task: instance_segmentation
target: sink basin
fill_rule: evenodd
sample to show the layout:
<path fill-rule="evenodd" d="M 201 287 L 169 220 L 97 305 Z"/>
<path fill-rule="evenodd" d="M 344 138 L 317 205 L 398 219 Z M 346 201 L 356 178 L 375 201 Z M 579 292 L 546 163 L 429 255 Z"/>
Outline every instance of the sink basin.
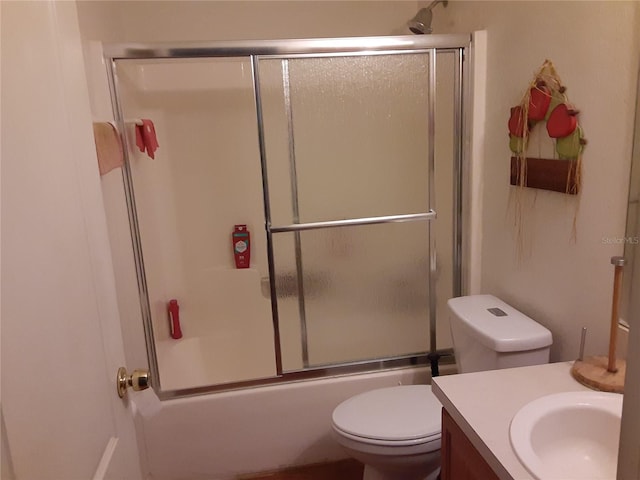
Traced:
<path fill-rule="evenodd" d="M 589 391 L 580 391 L 555 394 L 542 397 L 530 402 L 518 411 L 512 420 L 510 428 L 510 436 L 512 447 L 522 464 L 538 480 L 560 480 L 615 479 L 616 475 L 622 405 L 623 396 L 619 394 Z"/>

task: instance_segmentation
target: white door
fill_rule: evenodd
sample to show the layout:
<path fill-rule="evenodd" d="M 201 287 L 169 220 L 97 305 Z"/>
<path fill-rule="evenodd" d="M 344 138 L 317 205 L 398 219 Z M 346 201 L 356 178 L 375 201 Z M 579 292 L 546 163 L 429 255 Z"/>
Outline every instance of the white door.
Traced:
<path fill-rule="evenodd" d="M 107 478 L 133 480 L 142 478 L 130 406 L 116 396 L 115 374 L 124 358 L 106 228 L 95 157 L 87 89 L 75 2 L 51 1 L 0 1 L 1 35 L 1 150 L 2 154 L 1 185 L 1 340 L 3 447 L 3 477 L 24 480 L 80 480 Z"/>

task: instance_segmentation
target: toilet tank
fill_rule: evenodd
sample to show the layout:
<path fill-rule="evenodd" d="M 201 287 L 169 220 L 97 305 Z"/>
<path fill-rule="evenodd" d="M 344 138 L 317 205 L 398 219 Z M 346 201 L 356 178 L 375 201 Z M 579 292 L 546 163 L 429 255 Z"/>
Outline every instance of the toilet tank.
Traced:
<path fill-rule="evenodd" d="M 448 307 L 456 362 L 459 373 L 465 373 L 548 363 L 552 336 L 549 330 L 501 300 L 491 295 L 475 295 L 453 298 L 448 301 Z"/>

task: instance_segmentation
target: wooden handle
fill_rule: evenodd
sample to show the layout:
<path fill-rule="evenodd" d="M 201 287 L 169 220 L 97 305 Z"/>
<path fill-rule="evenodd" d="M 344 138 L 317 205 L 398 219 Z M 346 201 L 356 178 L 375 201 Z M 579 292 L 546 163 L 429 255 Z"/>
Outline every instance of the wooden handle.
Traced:
<path fill-rule="evenodd" d="M 613 373 L 617 372 L 616 361 L 616 348 L 618 324 L 619 319 L 618 312 L 618 308 L 622 277 L 623 269 L 623 265 L 615 265 L 612 307 L 609 348 L 608 363 L 607 371 Z"/>

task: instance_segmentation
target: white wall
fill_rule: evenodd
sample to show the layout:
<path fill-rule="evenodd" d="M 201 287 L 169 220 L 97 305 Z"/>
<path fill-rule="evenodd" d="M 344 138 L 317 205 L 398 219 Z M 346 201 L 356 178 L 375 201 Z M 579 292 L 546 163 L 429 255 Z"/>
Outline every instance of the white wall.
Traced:
<path fill-rule="evenodd" d="M 552 361 L 576 358 L 581 326 L 588 327 L 587 354 L 605 354 L 607 349 L 613 273 L 609 257 L 623 253 L 620 245 L 603 243 L 603 238 L 624 236 L 628 180 L 634 117 L 635 84 L 640 54 L 640 41 L 637 26 L 640 22 L 640 2 L 495 2 L 451 1 L 446 9 L 438 8 L 434 23 L 437 32 L 456 33 L 485 29 L 488 35 L 487 114 L 486 119 L 483 209 L 482 290 L 501 297 L 549 328 L 553 334 Z M 583 180 L 577 215 L 577 241 L 571 241 L 572 222 L 578 205 L 576 199 L 562 194 L 533 189 L 523 192 L 524 207 L 523 218 L 529 251 L 519 257 L 517 251 L 509 176 L 509 152 L 506 126 L 510 107 L 517 104 L 536 70 L 546 58 L 553 61 L 567 89 L 567 95 L 581 112 L 580 123 L 589 142 L 583 156 Z M 537 145 L 533 145 L 532 156 L 537 155 Z"/>
<path fill-rule="evenodd" d="M 410 33 L 404 24 L 417 10 L 416 1 L 390 0 L 384 1 L 324 1 L 320 0 L 298 1 L 153 1 L 98 1 L 79 1 L 78 11 L 84 38 L 109 42 L 196 41 L 260 39 L 382 35 Z"/>

